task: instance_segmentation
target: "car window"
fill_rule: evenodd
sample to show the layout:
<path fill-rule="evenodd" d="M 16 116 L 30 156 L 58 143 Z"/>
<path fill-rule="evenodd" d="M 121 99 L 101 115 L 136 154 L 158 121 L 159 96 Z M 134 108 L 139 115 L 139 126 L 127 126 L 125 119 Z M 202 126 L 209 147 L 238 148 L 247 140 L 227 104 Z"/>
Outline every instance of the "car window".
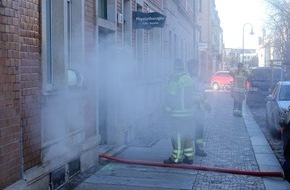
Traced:
<path fill-rule="evenodd" d="M 279 96 L 279 100 L 284 101 L 290 101 L 290 85 L 282 85 L 281 88 Z"/>
<path fill-rule="evenodd" d="M 270 70 L 266 69 L 255 69 L 251 71 L 252 75 L 252 79 L 255 80 L 265 80 L 269 79 L 270 74 Z"/>
<path fill-rule="evenodd" d="M 251 72 L 251 78 L 254 80 L 271 80 L 272 75 L 271 74 L 271 69 L 267 68 L 268 69 L 262 68 L 264 69 L 253 69 Z M 282 69 L 278 68 L 273 68 L 273 81 L 282 81 L 286 79 L 285 73 Z"/>
<path fill-rule="evenodd" d="M 229 77 L 229 74 L 227 73 L 221 72 L 216 74 L 218 75 L 216 76 L 223 77 Z"/>
<path fill-rule="evenodd" d="M 277 85 L 276 83 L 275 87 L 272 92 L 272 97 L 275 98 L 279 87 L 278 83 Z"/>

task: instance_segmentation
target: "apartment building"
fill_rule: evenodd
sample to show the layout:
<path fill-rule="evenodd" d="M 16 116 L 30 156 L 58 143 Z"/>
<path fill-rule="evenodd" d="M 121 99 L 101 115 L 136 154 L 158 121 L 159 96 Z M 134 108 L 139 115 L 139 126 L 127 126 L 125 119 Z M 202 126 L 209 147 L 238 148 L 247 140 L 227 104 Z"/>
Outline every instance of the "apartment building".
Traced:
<path fill-rule="evenodd" d="M 220 25 L 220 20 L 216 8 L 215 4 L 215 0 L 199 0 L 197 4 L 197 14 L 198 34 L 199 40 L 198 49 L 198 53 L 199 57 L 198 59 L 200 62 L 201 68 L 203 75 L 205 81 L 208 81 L 213 73 L 219 69 L 221 65 L 223 44 L 222 37 L 223 33 L 222 29 Z"/>
<path fill-rule="evenodd" d="M 11 0 L 0 0 L 0 7 L 1 16 L 0 23 L 0 39 L 1 43 L 0 54 L 0 95 L 1 99 L 0 134 L 0 189 L 58 189 L 78 173 L 98 164 L 98 156 L 100 152 L 100 148 L 108 146 L 117 148 L 127 144 L 145 129 L 151 126 L 162 110 L 164 84 L 171 70 L 172 64 L 176 57 L 186 60 L 197 59 L 196 11 L 196 1 L 186 0 L 180 1 L 168 0 Z M 165 27 L 155 27 L 150 29 L 134 28 L 134 12 L 151 13 L 157 13 L 166 16 Z"/>

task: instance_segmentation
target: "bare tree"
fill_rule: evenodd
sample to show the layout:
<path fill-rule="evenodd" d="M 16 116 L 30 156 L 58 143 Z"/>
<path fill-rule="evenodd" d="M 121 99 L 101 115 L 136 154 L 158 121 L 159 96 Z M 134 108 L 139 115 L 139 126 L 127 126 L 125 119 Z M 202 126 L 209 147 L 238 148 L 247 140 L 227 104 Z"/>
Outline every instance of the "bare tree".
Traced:
<path fill-rule="evenodd" d="M 274 47 L 276 54 L 284 60 L 289 60 L 290 50 L 290 36 L 289 32 L 290 20 L 290 4 L 289 0 L 264 0 L 267 6 L 267 10 L 268 10 L 267 14 L 268 18 L 267 17 L 266 27 L 269 32 L 270 30 L 270 35 L 266 37 L 270 40 L 269 41 L 271 47 Z"/>

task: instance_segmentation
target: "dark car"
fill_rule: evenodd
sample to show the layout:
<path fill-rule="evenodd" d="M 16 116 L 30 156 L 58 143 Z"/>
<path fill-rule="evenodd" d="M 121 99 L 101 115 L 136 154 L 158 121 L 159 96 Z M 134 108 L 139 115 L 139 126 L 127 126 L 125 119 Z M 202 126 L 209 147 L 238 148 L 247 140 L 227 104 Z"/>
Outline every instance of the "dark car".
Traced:
<path fill-rule="evenodd" d="M 265 100 L 266 96 L 267 96 L 271 93 L 273 88 L 278 81 L 282 81 L 286 79 L 285 71 L 280 67 L 255 67 L 250 69 L 250 75 L 248 79 L 247 86 L 247 96 L 246 101 L 249 106 L 258 106 L 265 105 L 266 101 Z"/>

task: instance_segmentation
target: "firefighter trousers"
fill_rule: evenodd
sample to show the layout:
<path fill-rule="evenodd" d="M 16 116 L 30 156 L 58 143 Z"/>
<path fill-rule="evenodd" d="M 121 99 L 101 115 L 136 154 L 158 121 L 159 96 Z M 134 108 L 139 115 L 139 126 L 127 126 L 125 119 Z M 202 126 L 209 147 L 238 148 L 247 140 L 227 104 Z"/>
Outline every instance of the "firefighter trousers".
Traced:
<path fill-rule="evenodd" d="M 174 162 L 179 163 L 177 162 L 182 162 L 182 159 L 186 158 L 188 160 L 193 160 L 195 152 L 195 147 L 194 142 L 195 136 L 194 131 L 194 127 L 193 123 L 195 122 L 193 117 L 173 117 L 170 119 L 171 131 L 171 141 L 173 150 L 172 151 L 171 158 Z"/>

